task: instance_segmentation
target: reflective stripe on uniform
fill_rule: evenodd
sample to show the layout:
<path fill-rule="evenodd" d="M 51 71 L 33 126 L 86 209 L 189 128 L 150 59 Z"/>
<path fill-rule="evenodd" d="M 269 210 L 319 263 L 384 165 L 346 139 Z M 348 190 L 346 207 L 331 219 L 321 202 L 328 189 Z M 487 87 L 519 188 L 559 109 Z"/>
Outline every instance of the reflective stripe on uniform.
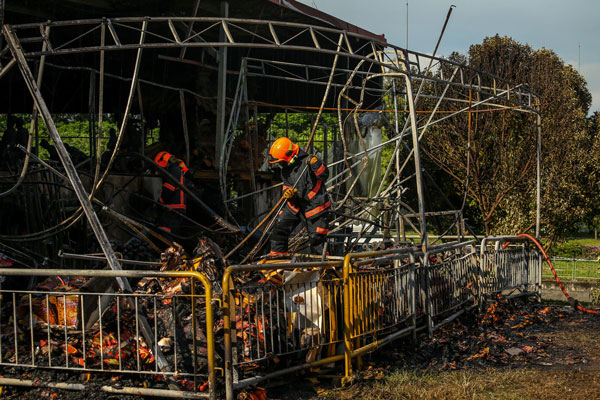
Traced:
<path fill-rule="evenodd" d="M 288 200 L 287 205 L 294 213 L 298 213 L 300 210 L 299 208 L 295 207 L 291 204 Z"/>
<path fill-rule="evenodd" d="M 177 203 L 175 204 L 163 204 L 167 207 L 171 209 L 186 209 L 186 204 L 181 204 Z"/>
<path fill-rule="evenodd" d="M 308 219 L 309 218 L 316 215 L 330 207 L 330 203 L 329 201 L 324 204 L 306 212 L 305 211 L 305 215 Z"/>
<path fill-rule="evenodd" d="M 315 186 L 308 194 L 308 198 L 311 199 L 317 194 L 322 185 L 322 180 L 317 180 L 317 182 Z"/>
<path fill-rule="evenodd" d="M 168 183 L 163 183 L 163 187 L 164 187 L 172 191 L 174 191 L 176 189 L 175 186 L 172 185 Z"/>
<path fill-rule="evenodd" d="M 184 193 L 182 189 L 180 189 L 180 205 L 183 205 L 183 208 L 185 208 L 185 200 Z M 183 173 L 180 177 L 180 183 L 183 188 L 184 186 L 184 180 Z"/>
<path fill-rule="evenodd" d="M 328 233 L 329 229 L 322 228 L 320 227 L 316 227 L 316 232 L 320 234 L 326 235 Z"/>
<path fill-rule="evenodd" d="M 323 163 L 320 168 L 319 167 L 315 173 L 316 176 L 317 174 L 317 176 L 323 173 L 326 169 L 325 165 Z"/>

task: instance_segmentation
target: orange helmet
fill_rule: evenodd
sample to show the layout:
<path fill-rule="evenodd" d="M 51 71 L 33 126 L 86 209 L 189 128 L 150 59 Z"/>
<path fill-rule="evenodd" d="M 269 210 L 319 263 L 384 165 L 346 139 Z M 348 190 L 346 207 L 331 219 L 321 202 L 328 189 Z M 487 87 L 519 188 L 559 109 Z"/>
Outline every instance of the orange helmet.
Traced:
<path fill-rule="evenodd" d="M 172 156 L 172 154 L 171 154 L 166 151 L 161 151 L 156 155 L 155 160 L 154 158 L 155 163 L 164 168 L 166 167 L 169 160 Z"/>
<path fill-rule="evenodd" d="M 299 146 L 292 142 L 289 138 L 285 137 L 281 137 L 274 142 L 271 146 L 269 152 L 269 163 L 274 164 L 272 163 L 284 162 L 289 163 L 293 162 L 294 157 L 298 154 L 299 150 Z"/>

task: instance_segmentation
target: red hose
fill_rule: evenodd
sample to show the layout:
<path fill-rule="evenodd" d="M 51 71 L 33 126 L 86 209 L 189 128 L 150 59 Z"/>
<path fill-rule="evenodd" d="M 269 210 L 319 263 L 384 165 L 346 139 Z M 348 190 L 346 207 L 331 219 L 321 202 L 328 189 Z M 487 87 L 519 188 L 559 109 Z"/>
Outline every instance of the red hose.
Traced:
<path fill-rule="evenodd" d="M 516 237 L 522 237 L 530 239 L 536 245 L 543 255 L 546 262 L 548 263 L 557 283 L 570 304 L 576 309 L 583 312 L 591 314 L 598 314 L 598 311 L 594 310 L 587 309 L 580 305 L 578 301 L 570 296 L 566 290 L 564 286 L 560 280 L 550 260 L 545 251 L 539 242 L 535 238 L 528 234 L 520 234 Z"/>

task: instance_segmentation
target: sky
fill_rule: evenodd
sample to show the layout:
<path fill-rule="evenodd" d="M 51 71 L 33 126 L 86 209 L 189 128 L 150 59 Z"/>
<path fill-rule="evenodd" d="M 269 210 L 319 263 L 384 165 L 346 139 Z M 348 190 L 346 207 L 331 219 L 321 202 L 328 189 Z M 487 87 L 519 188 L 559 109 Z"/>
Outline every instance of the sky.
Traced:
<path fill-rule="evenodd" d="M 384 34 L 388 42 L 406 48 L 406 18 L 408 1 L 408 48 L 423 53 L 432 53 L 450 6 L 455 6 L 437 54 L 446 57 L 454 50 L 465 54 L 471 44 L 480 43 L 486 37 L 495 35 L 508 36 L 535 49 L 545 48 L 553 50 L 568 64 L 579 70 L 586 80 L 593 98 L 590 112 L 600 111 L 600 0 L 395 0 L 298 0 L 303 3 L 377 34 Z"/>

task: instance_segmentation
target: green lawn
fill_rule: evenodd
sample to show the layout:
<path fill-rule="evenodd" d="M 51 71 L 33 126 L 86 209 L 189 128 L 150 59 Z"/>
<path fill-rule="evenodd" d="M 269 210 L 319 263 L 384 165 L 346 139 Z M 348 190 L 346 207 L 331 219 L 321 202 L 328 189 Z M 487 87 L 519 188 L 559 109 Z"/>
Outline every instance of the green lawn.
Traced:
<path fill-rule="evenodd" d="M 569 243 L 582 246 L 600 246 L 600 240 L 595 240 L 592 238 L 575 238 L 570 240 L 569 240 L 568 244 Z"/>
<path fill-rule="evenodd" d="M 564 280 L 600 280 L 600 262 L 594 261 L 583 261 L 579 260 L 577 261 L 555 260 L 552 263 L 559 277 Z M 550 269 L 546 263 L 544 263 L 542 277 L 554 277 Z"/>

